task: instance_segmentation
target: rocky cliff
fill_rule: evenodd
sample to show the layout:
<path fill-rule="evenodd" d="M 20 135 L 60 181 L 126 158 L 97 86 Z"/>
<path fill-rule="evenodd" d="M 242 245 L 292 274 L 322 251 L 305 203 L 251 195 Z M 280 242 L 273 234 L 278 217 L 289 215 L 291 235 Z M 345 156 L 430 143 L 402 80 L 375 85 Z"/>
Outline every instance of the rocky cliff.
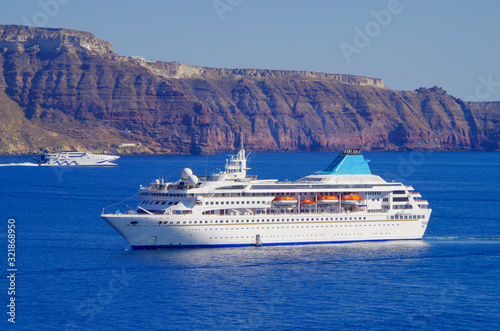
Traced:
<path fill-rule="evenodd" d="M 471 103 L 455 98 L 439 88 L 422 88 L 415 91 L 397 91 L 386 88 L 380 79 L 348 75 L 297 71 L 250 69 L 225 69 L 198 67 L 172 62 L 153 62 L 137 57 L 123 57 L 113 52 L 111 44 L 88 33 L 62 29 L 50 29 L 19 26 L 0 26 L 0 153 L 35 152 L 49 148 L 104 148 L 122 143 L 141 143 L 140 152 L 179 153 L 212 153 L 234 149 L 243 133 L 248 150 L 334 150 L 357 147 L 367 150 L 398 150 L 421 149 L 444 150 L 500 150 L 500 103 Z"/>

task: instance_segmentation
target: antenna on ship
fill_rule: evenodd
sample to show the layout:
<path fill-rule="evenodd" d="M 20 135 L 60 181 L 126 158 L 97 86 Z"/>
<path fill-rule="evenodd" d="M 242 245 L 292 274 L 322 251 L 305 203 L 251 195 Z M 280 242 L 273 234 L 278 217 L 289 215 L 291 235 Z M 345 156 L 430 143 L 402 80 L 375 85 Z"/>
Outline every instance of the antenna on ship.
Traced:
<path fill-rule="evenodd" d="M 243 131 L 240 131 L 240 149 L 244 149 L 244 135 Z"/>

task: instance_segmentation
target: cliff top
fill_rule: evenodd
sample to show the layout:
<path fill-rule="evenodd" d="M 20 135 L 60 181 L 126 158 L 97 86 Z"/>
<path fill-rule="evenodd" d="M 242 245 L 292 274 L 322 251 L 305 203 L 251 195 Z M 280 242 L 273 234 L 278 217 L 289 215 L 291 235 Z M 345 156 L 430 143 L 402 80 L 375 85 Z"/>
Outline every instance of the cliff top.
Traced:
<path fill-rule="evenodd" d="M 10 51 L 24 51 L 24 49 L 37 46 L 46 51 L 50 51 L 64 47 L 71 49 L 85 49 L 103 55 L 108 54 L 112 55 L 114 54 L 111 42 L 101 40 L 91 33 L 87 32 L 60 28 L 42 28 L 17 25 L 0 25 L 0 48 L 6 48 Z"/>
<path fill-rule="evenodd" d="M 384 87 L 383 79 L 344 74 L 336 74 L 307 71 L 240 68 L 217 68 L 194 66 L 177 62 L 147 61 L 143 57 L 129 56 L 128 60 L 133 61 L 161 76 L 167 78 L 216 78 L 232 76 L 254 78 L 277 78 L 281 77 L 289 79 L 295 77 L 303 79 L 332 79 L 346 84 Z M 73 50 L 83 49 L 103 55 L 116 55 L 110 42 L 101 40 L 91 33 L 82 31 L 60 28 L 42 28 L 17 25 L 0 25 L 0 48 L 6 48 L 10 51 L 21 51 L 34 46 L 47 51 L 60 49 L 62 47 Z"/>

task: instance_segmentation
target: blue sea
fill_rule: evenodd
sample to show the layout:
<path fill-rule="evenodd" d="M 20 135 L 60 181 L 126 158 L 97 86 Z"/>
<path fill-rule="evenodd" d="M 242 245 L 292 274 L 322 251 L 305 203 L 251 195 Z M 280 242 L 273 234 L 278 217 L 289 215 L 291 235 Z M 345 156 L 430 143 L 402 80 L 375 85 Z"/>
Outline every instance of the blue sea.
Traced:
<path fill-rule="evenodd" d="M 118 167 L 88 168 L 63 168 L 28 166 L 22 163 L 32 160 L 28 156 L 0 157 L 0 184 L 2 249 L 4 253 L 0 290 L 3 310 L 1 329 L 6 330 L 304 330 L 491 330 L 500 328 L 500 153 L 480 152 L 365 152 L 373 172 L 386 179 L 410 184 L 428 200 L 433 211 L 424 240 L 322 245 L 132 251 L 126 241 L 99 217 L 104 207 L 110 206 L 107 211 L 125 210 L 137 202 L 133 196 L 140 187 L 160 177 L 170 181 L 177 180 L 183 167 L 191 167 L 196 175 L 204 175 L 224 166 L 226 155 L 202 156 L 124 156 L 117 161 Z M 250 174 L 265 178 L 294 180 L 327 166 L 337 153 L 252 153 L 249 160 Z M 9 286 L 7 231 L 9 218 L 15 220 L 16 241 L 15 272 L 15 324 L 8 322 Z"/>

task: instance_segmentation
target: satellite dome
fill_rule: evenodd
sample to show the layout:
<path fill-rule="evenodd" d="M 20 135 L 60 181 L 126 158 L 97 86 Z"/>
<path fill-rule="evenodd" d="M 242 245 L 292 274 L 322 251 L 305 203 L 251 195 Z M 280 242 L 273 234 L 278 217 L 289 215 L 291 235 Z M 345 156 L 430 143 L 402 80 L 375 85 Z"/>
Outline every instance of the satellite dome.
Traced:
<path fill-rule="evenodd" d="M 194 175 L 190 175 L 187 179 L 187 183 L 190 185 L 194 185 L 193 186 L 197 184 L 198 182 L 198 177 Z"/>
<path fill-rule="evenodd" d="M 189 176 L 193 175 L 193 171 L 189 168 L 184 168 L 186 169 L 183 169 L 182 173 L 182 177 L 183 179 L 187 179 Z"/>

